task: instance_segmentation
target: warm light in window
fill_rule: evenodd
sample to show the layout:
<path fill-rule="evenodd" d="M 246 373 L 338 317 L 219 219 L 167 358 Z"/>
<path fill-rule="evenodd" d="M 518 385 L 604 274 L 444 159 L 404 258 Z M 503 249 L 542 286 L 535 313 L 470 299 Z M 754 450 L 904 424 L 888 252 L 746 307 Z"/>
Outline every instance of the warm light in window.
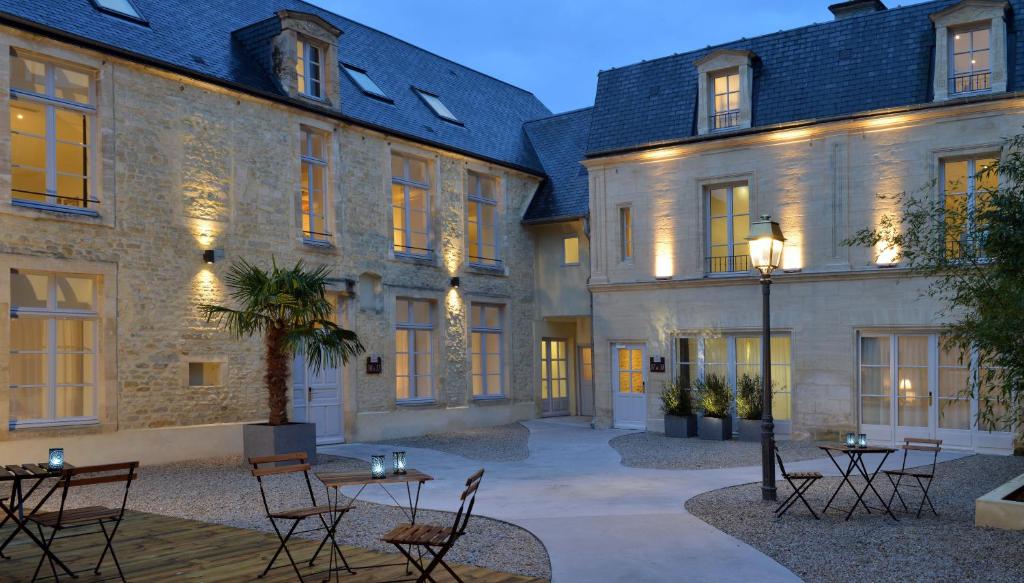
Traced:
<path fill-rule="evenodd" d="M 16 117 L 17 117 L 18 120 L 22 120 L 24 119 L 24 115 L 19 113 Z"/>
<path fill-rule="evenodd" d="M 958 34 L 956 35 L 955 36 L 955 40 L 960 40 L 960 35 Z"/>

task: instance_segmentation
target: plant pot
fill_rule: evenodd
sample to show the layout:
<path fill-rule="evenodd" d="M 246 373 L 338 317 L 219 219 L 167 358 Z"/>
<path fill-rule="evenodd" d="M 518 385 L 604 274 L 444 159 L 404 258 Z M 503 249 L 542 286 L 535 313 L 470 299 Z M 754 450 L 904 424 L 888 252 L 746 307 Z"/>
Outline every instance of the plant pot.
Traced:
<path fill-rule="evenodd" d="M 722 441 L 732 439 L 732 421 L 731 417 L 718 418 L 714 417 L 701 416 L 698 420 L 698 431 L 700 439 Z"/>
<path fill-rule="evenodd" d="M 739 419 L 738 426 L 738 441 L 759 442 L 761 439 L 762 428 L 761 430 L 762 422 L 760 419 Z"/>
<path fill-rule="evenodd" d="M 316 460 L 316 429 L 314 423 L 292 423 L 276 426 L 272 426 L 266 423 L 248 424 L 243 426 L 243 453 L 246 464 L 250 457 L 300 452 L 306 452 L 310 464 Z"/>
<path fill-rule="evenodd" d="M 664 415 L 664 429 L 666 437 L 681 438 L 688 438 L 697 436 L 697 418 L 693 415 L 684 416 L 668 415 Z"/>

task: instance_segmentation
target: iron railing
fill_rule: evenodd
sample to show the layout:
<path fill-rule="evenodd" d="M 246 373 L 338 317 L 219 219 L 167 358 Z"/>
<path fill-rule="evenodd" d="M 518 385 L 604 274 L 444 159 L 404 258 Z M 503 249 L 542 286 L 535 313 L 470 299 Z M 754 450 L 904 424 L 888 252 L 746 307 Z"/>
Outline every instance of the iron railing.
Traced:
<path fill-rule="evenodd" d="M 739 125 L 739 116 L 740 112 L 736 110 L 720 112 L 709 115 L 709 126 L 711 130 L 719 130 L 734 127 Z"/>
<path fill-rule="evenodd" d="M 990 71 L 979 71 L 979 72 L 960 74 L 949 77 L 949 92 L 951 95 L 971 93 L 990 90 L 991 88 L 991 75 Z"/>
<path fill-rule="evenodd" d="M 750 259 L 749 255 L 733 255 L 731 256 L 722 256 L 706 257 L 706 272 L 711 274 L 722 273 L 730 273 L 745 272 L 750 270 Z"/>

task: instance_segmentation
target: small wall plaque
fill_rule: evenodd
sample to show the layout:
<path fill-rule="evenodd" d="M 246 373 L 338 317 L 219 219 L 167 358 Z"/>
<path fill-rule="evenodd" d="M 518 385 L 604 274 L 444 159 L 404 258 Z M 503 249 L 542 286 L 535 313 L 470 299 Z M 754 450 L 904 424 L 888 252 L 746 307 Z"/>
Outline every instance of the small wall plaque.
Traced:
<path fill-rule="evenodd" d="M 382 357 L 379 355 L 371 355 L 366 358 L 366 374 L 382 374 Z"/>
<path fill-rule="evenodd" d="M 650 372 L 664 373 L 666 370 L 665 357 L 653 357 L 653 356 L 649 358 L 650 364 Z"/>

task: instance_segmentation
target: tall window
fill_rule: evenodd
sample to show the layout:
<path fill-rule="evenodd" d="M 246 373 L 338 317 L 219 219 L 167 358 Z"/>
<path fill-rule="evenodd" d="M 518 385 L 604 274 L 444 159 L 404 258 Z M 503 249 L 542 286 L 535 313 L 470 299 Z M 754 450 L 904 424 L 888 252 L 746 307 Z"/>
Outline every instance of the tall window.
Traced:
<path fill-rule="evenodd" d="M 990 28 L 987 26 L 979 29 L 954 31 L 951 32 L 950 50 L 951 74 L 949 81 L 949 94 L 960 94 L 991 90 L 990 41 Z"/>
<path fill-rule="evenodd" d="M 487 304 L 473 304 L 471 308 L 471 361 L 472 389 L 474 397 L 490 397 L 503 395 L 503 334 L 504 310 L 502 306 Z"/>
<path fill-rule="evenodd" d="M 620 250 L 620 261 L 626 261 L 631 260 L 633 256 L 633 236 L 631 207 L 626 206 L 619 208 L 619 228 Z"/>
<path fill-rule="evenodd" d="M 297 55 L 296 68 L 298 90 L 304 95 L 318 99 L 322 97 L 322 73 L 321 58 L 322 52 L 320 47 L 298 38 L 296 42 Z"/>
<path fill-rule="evenodd" d="M 494 177 L 469 171 L 467 201 L 468 257 L 471 264 L 489 267 L 496 267 L 501 265 L 497 240 L 498 220 L 499 215 L 497 197 L 498 180 Z"/>
<path fill-rule="evenodd" d="M 93 81 L 89 73 L 23 55 L 11 50 L 11 101 L 10 106 L 12 199 L 19 201 L 54 206 L 86 208 L 99 202 L 90 196 L 90 178 L 92 145 L 90 124 L 95 111 Z"/>
<path fill-rule="evenodd" d="M 427 300 L 398 298 L 396 302 L 396 401 L 424 401 L 433 399 L 433 342 L 434 302 Z"/>
<path fill-rule="evenodd" d="M 393 247 L 396 254 L 424 257 L 432 256 L 430 244 L 430 212 L 428 166 L 426 161 L 397 154 L 392 154 L 392 207 L 393 229 Z"/>
<path fill-rule="evenodd" d="M 710 117 L 708 127 L 712 130 L 726 129 L 739 125 L 740 105 L 740 84 L 738 71 L 720 73 L 711 77 L 711 87 L 712 93 Z"/>
<path fill-rule="evenodd" d="M 331 236 L 327 231 L 326 211 L 327 205 L 327 149 L 325 135 L 320 132 L 304 127 L 301 130 L 300 160 L 301 166 L 301 205 L 303 238 L 310 241 L 329 243 Z"/>
<path fill-rule="evenodd" d="M 10 415 L 17 425 L 63 424 L 95 420 L 96 357 L 97 351 L 97 287 L 95 278 L 69 275 L 11 271 Z"/>
<path fill-rule="evenodd" d="M 579 237 L 576 235 L 571 235 L 563 237 L 563 265 L 579 265 L 580 261 L 579 250 Z"/>
<path fill-rule="evenodd" d="M 749 213 L 749 187 L 744 184 L 715 187 L 708 189 L 708 215 L 707 224 L 709 257 L 707 259 L 707 272 L 712 273 L 745 272 L 750 269 L 748 244 L 745 240 L 749 233 L 750 218 Z"/>
<path fill-rule="evenodd" d="M 986 204 L 988 194 L 998 188 L 998 173 L 989 170 L 997 162 L 993 156 L 967 159 L 942 161 L 944 202 L 946 214 L 946 258 L 957 259 L 964 255 L 965 249 L 979 254 L 981 250 L 965 246 L 978 244 L 978 236 L 981 231 L 976 219 L 976 212 Z"/>

